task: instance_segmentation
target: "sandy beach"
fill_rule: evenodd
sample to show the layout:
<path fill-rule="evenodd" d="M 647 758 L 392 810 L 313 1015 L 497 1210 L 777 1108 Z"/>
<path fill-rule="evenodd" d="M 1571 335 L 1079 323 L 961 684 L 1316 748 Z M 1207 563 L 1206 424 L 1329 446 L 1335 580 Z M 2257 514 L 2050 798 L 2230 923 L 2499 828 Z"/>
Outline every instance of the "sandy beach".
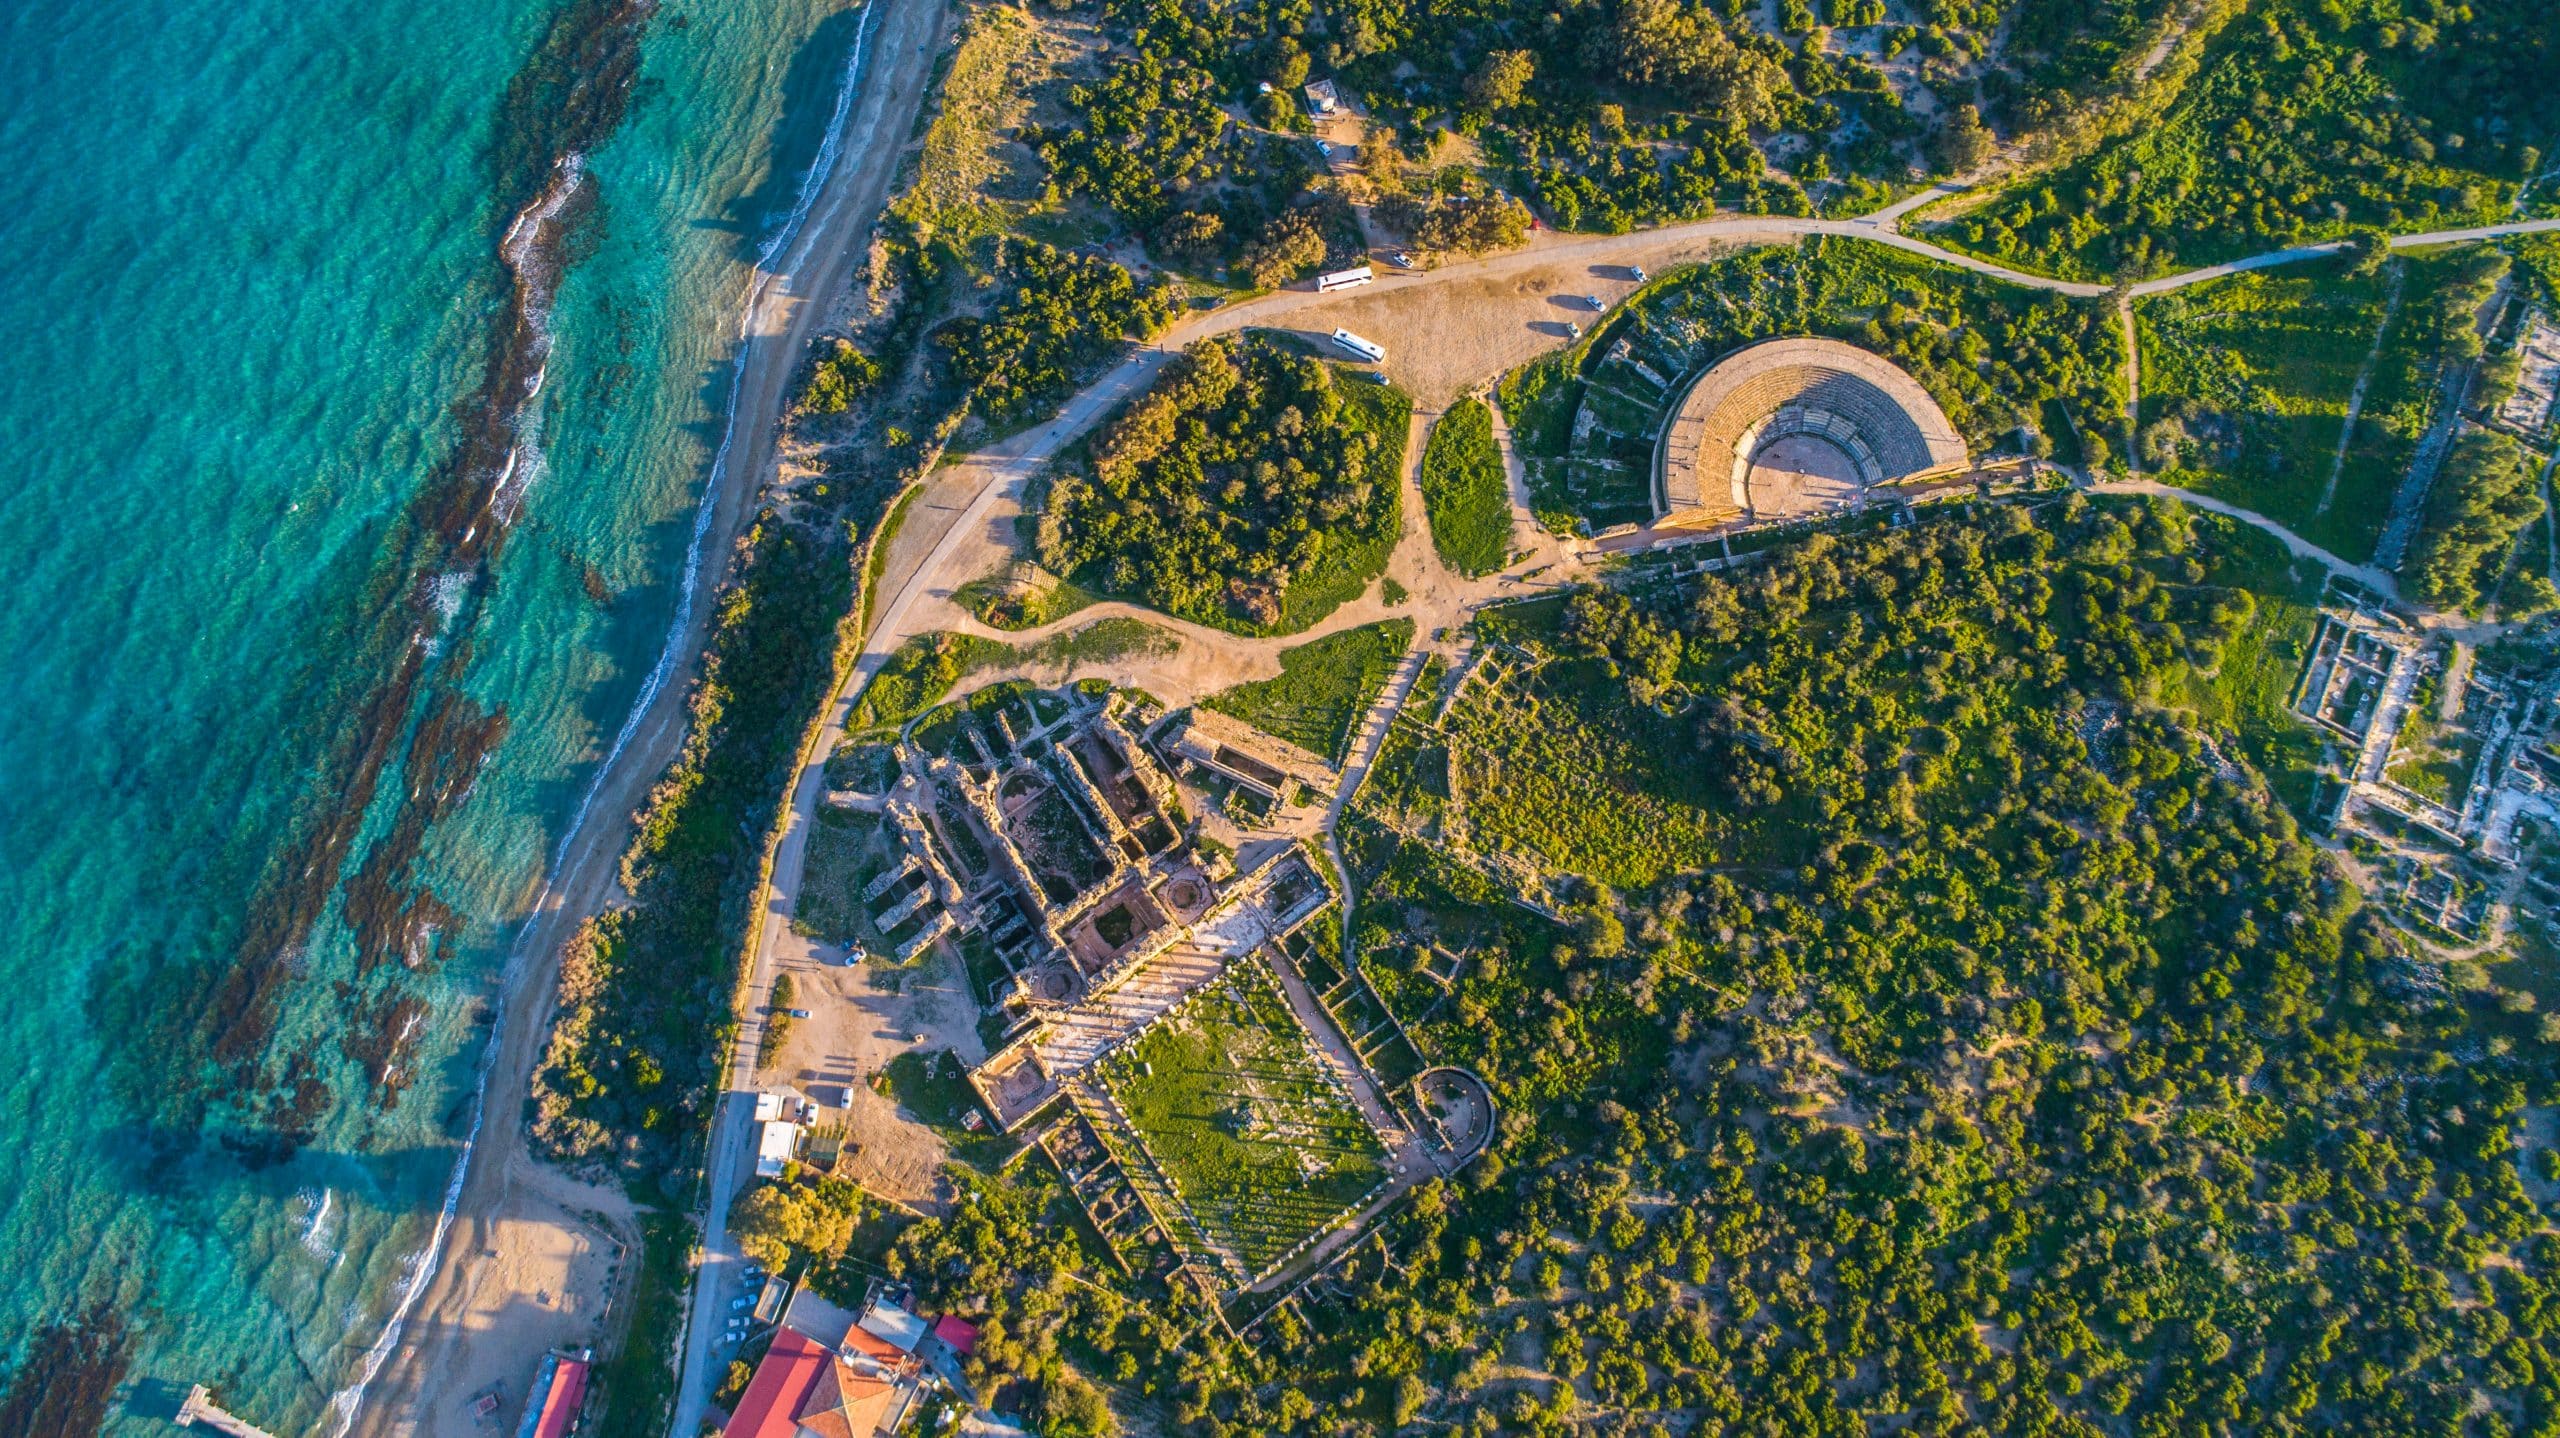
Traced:
<path fill-rule="evenodd" d="M 504 982 L 505 1017 L 494 1041 L 484 1123 L 439 1256 L 389 1358 L 366 1391 L 351 1431 L 365 1437 L 485 1434 L 468 1413 L 469 1397 L 495 1381 L 507 1384 L 510 1420 L 542 1350 L 603 1340 L 615 1322 L 616 1287 L 637 1260 L 629 1203 L 616 1191 L 582 1184 L 536 1161 L 527 1150 L 520 1112 L 545 1039 L 561 946 L 585 917 L 620 899 L 616 867 L 636 807 L 680 748 L 687 722 L 686 699 L 707 631 L 710 605 L 697 601 L 682 632 L 671 637 L 679 662 L 596 787 L 511 955 Z M 838 157 L 791 245 L 755 277 L 724 458 L 705 495 L 704 598 L 731 565 L 737 538 L 773 475 L 781 415 L 807 342 L 856 263 L 895 176 L 943 43 L 942 0 L 871 0 L 880 7 L 866 73 L 837 140 Z"/>

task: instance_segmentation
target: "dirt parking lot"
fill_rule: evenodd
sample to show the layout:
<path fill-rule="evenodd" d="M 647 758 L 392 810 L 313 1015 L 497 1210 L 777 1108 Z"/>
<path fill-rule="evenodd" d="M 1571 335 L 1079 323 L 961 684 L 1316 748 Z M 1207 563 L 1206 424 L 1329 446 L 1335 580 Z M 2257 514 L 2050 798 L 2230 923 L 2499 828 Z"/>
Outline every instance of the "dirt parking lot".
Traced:
<path fill-rule="evenodd" d="M 1481 275 L 1424 283 L 1420 277 L 1379 265 L 1377 282 L 1289 314 L 1287 329 L 1319 342 L 1339 326 L 1387 347 L 1386 372 L 1430 413 L 1537 356 L 1570 343 L 1573 324 L 1588 329 L 1600 315 L 1585 300 L 1594 295 L 1611 307 L 1638 287 L 1632 271 L 1640 266 L 1648 273 L 1736 249 L 1734 240 L 1668 242 L 1621 261 L 1539 263 L 1535 248 Z"/>
<path fill-rule="evenodd" d="M 959 957 L 942 944 L 911 968 L 832 963 L 810 939 L 791 933 L 778 957 L 796 987 L 795 1005 L 810 1010 L 811 1018 L 797 1022 L 775 1063 L 760 1072 L 759 1081 L 768 1087 L 788 1086 L 824 1104 L 818 1124 L 845 1126 L 846 1150 L 837 1172 L 860 1183 L 870 1193 L 918 1209 L 937 1212 L 949 1199 L 950 1185 L 941 1175 L 948 1148 L 928 1126 L 901 1116 L 897 1103 L 870 1088 L 872 1078 L 903 1051 L 951 1049 L 971 1065 L 985 1057 L 975 1029 L 978 1011 Z"/>

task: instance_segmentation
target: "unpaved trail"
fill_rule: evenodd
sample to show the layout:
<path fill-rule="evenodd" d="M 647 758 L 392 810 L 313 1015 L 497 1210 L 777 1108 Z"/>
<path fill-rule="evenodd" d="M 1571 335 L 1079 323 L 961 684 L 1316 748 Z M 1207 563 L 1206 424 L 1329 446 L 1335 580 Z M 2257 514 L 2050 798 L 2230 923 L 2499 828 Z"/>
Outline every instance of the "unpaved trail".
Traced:
<path fill-rule="evenodd" d="M 2274 536 L 2295 556 L 2315 560 L 2336 573 L 2346 575 L 2391 598 L 2398 598 L 2397 579 L 2385 570 L 2349 561 L 2301 537 L 2272 518 L 2199 492 L 2147 480 L 2129 479 L 2100 482 L 2088 487 L 2093 493 L 2134 494 L 2172 499 L 2240 521 Z"/>

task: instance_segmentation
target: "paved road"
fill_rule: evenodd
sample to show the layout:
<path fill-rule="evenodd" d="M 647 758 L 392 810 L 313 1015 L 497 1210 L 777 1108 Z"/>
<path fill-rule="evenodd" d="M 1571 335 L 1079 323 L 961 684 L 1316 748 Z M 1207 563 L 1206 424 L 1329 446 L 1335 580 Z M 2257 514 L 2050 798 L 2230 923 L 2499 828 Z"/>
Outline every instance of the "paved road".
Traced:
<path fill-rule="evenodd" d="M 842 147 L 804 230 L 775 276 L 777 283 L 765 307 L 779 308 L 791 318 L 787 328 L 770 321 L 775 356 L 761 390 L 734 402 L 720 455 L 750 482 L 740 485 L 742 510 L 760 496 L 789 390 L 817 326 L 854 261 L 865 252 L 864 238 L 895 180 L 897 137 L 908 134 L 926 91 L 949 17 L 942 0 L 885 0 L 872 8 L 847 59 L 850 104 L 837 137 Z M 727 1304 L 741 1261 L 724 1228 L 742 1157 L 736 1138 L 748 1130 L 752 1117 L 752 1071 L 743 1082 L 729 1082 L 715 1106 L 704 1244 L 690 1289 L 672 1434 L 684 1438 L 697 1433 L 716 1378 L 725 1372 L 725 1360 L 716 1356 Z M 672 716 L 669 750 L 686 735 L 686 685 L 671 682 L 663 687 Z M 608 879 L 622 847 L 618 840 L 601 861 Z M 668 760 L 651 762 L 640 785 L 652 783 Z M 761 968 L 754 1012 L 761 1013 L 766 987 Z M 575 907 L 580 916 L 602 908 L 602 897 Z M 733 456 L 728 441 L 743 433 L 748 443 Z M 760 1026 L 742 1043 L 761 1043 Z M 706 553 L 725 554 L 725 543 Z"/>
<path fill-rule="evenodd" d="M 705 1274 L 734 1270 L 735 1246 L 724 1225 L 745 1157 L 762 1012 L 771 981 L 774 943 L 796 905 L 809 831 L 824 795 L 823 768 L 862 692 L 898 646 L 913 635 L 916 612 L 975 574 L 944 573 L 953 556 L 984 547 L 970 542 L 1005 498 L 1018 500 L 1032 478 L 1112 408 L 1145 388 L 1175 351 L 1199 339 L 1272 323 L 1297 310 L 1362 296 L 1289 289 L 1199 315 L 1134 353 L 1068 402 L 1057 418 L 963 460 L 942 484 L 968 496 L 961 516 L 887 604 L 800 763 L 769 886 L 759 895 L 748 1009 L 729 1068 L 729 1091 L 719 1106 L 710 1143 L 711 1191 L 702 1240 Z M 2083 297 L 2106 295 L 2110 287 L 2021 272 L 1900 234 L 1900 215 L 1946 192 L 1932 189 L 1871 216 L 1842 220 L 1772 216 L 1719 218 L 1613 236 L 1562 236 L 1543 231 L 1528 248 L 1427 270 L 1387 272 L 1369 293 L 1493 276 L 1577 261 L 1608 263 L 1687 240 L 1785 240 L 1815 234 L 1866 239 L 2025 287 Z M 2126 492 L 2161 492 L 2269 529 L 2295 549 L 2394 593 L 2389 576 L 2344 562 L 2261 517 L 2200 495 L 2136 481 L 2120 486 Z M 713 1369 L 707 1322 L 699 1321 L 689 1343 L 675 1435 L 689 1438 L 698 1423 Z M 2224 275 L 2333 254 L 2342 244 L 2297 247 L 2148 282 L 2132 292 L 2152 295 Z M 2532 221 L 2395 238 L 2395 248 L 2560 229 L 2560 219 Z"/>

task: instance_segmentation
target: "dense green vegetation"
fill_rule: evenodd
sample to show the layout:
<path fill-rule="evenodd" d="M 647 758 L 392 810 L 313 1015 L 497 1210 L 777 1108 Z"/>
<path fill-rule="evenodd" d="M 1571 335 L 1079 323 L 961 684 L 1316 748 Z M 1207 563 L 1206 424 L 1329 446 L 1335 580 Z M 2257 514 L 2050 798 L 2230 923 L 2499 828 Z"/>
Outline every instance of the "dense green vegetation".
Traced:
<path fill-rule="evenodd" d="M 1470 397 L 1459 400 L 1433 425 L 1418 475 L 1433 542 L 1444 562 L 1464 575 L 1481 575 L 1501 568 L 1509 556 L 1512 521 L 1507 473 L 1493 434 L 1491 411 L 1481 400 Z"/>
<path fill-rule="evenodd" d="M 2430 490 L 2424 519 L 2404 568 L 2414 594 L 2430 603 L 2474 613 L 2494 589 L 2521 532 L 2545 515 L 2540 487 L 2541 459 L 2508 435 L 2497 431 L 2469 430 L 2454 444 Z"/>
<path fill-rule="evenodd" d="M 1756 248 L 1658 277 L 1579 345 L 1507 376 L 1499 392 L 1542 521 L 1560 529 L 1578 520 L 1597 528 L 1649 519 L 1653 430 L 1687 379 L 1731 351 L 1757 339 L 1808 333 L 1849 341 L 1895 360 L 1931 392 L 1978 456 L 2010 448 L 2023 425 L 2036 449 L 2102 467 L 2122 408 L 2122 334 L 2102 304 L 2027 291 L 1857 239 L 1815 238 L 1798 245 Z"/>
<path fill-rule="evenodd" d="M 2136 276 L 2205 264 L 2362 225 L 2402 232 L 2503 220 L 2517 185 L 2536 172 L 2560 122 L 2560 101 L 2547 80 L 2560 70 L 2560 35 L 2543 0 L 2260 0 L 2220 34 L 2199 73 L 2164 114 L 2056 173 L 2035 176 L 1973 210 L 1943 235 L 1989 255 L 2079 277 Z"/>
<path fill-rule="evenodd" d="M 2518 1107 L 2554 1098 L 2553 1026 L 2502 1018 L 2478 983 L 2434 983 L 2262 786 L 2251 735 L 2189 710 L 2297 586 L 2257 535 L 2178 508 L 2065 500 L 1802 544 L 1732 578 L 1663 579 L 1487 616 L 1485 668 L 1436 724 L 1409 710 L 1342 840 L 1358 880 L 1357 964 L 1434 1062 L 1465 1063 L 1493 1083 L 1503 1112 L 1496 1147 L 1455 1179 L 1421 1185 L 1349 1262 L 1236 1341 L 1176 1291 L 1107 1274 L 1038 1169 L 908 1231 L 891 1260 L 933 1300 L 992 1320 L 977 1373 L 1065 1431 L 1108 1432 L 1107 1405 L 1204 1435 L 1411 1431 L 2029 1434 L 2529 1432 L 2560 1421 L 2560 1252 L 2519 1175 Z M 1498 724 L 1525 731 L 1593 820 L 1539 814 L 1554 798 L 1468 777 Z M 1539 839 L 1574 821 L 1582 848 Z"/>
<path fill-rule="evenodd" d="M 536 1087 L 532 1129 L 538 1146 L 553 1158 L 582 1166 L 617 1165 L 637 1194 L 681 1196 L 726 1046 L 705 1040 L 729 1026 L 732 985 L 766 833 L 786 797 L 788 771 L 805 726 L 829 690 L 852 599 L 850 542 L 840 527 L 816 531 L 774 521 L 757 528 L 744 581 L 721 595 L 706 673 L 691 699 L 693 720 L 683 754 L 650 795 L 622 863 L 623 883 L 637 901 L 588 922 L 564 952 L 553 1035 Z"/>
<path fill-rule="evenodd" d="M 1850 1432 L 1908 1417 L 1920 1432 L 2298 1432 L 2301 1414 L 2351 1432 L 2460 1431 L 2475 1388 L 2541 1422 L 2560 1396 L 2542 1385 L 2540 1299 L 2557 1260 L 2521 1187 L 2507 1120 L 2528 1093 L 2550 1091 L 2549 1053 L 2484 1060 L 2444 992 L 2385 982 L 2400 950 L 2233 756 L 2172 709 L 2202 654 L 2228 662 L 2259 607 L 2215 580 L 2264 571 L 2245 538 L 2172 509 L 2112 510 L 2072 502 L 1857 540 L 1807 543 L 1756 572 L 1525 613 L 1500 632 L 1540 661 L 1534 706 L 1489 687 L 1444 723 L 1446 815 L 1415 837 L 1358 828 L 1364 965 L 1435 1061 L 1466 1062 L 1497 1083 L 1507 1111 L 1500 1169 L 1441 1220 L 1408 1223 L 1410 1269 L 1318 1322 L 1340 1364 L 1416 1309 L 1457 1320 L 1405 1353 L 1473 1431 L 1548 1429 L 1499 1384 L 1470 1396 L 1467 1372 L 1516 1317 L 1586 1404 L 1704 1411 L 1722 1431 Z M 1502 723 L 1614 810 L 1577 849 L 1511 778 L 1467 779 Z M 1533 858 L 1563 922 L 1511 907 L 1448 835 Z M 1611 702 L 1610 686 L 1641 680 L 1699 695 L 1674 717 Z M 2470 1307 L 2453 1296 L 2488 1255 L 2502 1265 Z M 1422 943 L 1459 957 L 1454 984 L 1424 972 Z"/>
<path fill-rule="evenodd" d="M 861 1219 L 864 1203 L 861 1187 L 846 1179 L 813 1175 L 793 1175 L 759 1182 L 738 1198 L 731 1208 L 730 1227 L 742 1253 L 779 1275 L 801 1260 L 831 1261 L 843 1252 Z"/>
<path fill-rule="evenodd" d="M 2371 556 L 2396 490 L 2435 411 L 2440 364 L 2479 352 L 2472 322 L 2506 261 L 2486 247 L 2474 246 L 2366 264 L 2331 260 L 2240 275 L 2142 301 L 2135 307 L 2143 346 L 2142 459 L 2158 477 L 2251 508 L 2352 561 Z M 2346 429 L 2346 412 L 2359 382 L 2364 390 L 2355 428 Z"/>
<path fill-rule="evenodd" d="M 962 315 L 943 325 L 934 338 L 949 351 L 952 373 L 974 387 L 980 410 L 998 424 L 1013 424 L 1044 415 L 1104 359 L 1115 357 L 1128 339 L 1148 337 L 1165 326 L 1175 313 L 1176 296 L 1163 286 L 1145 289 L 1119 264 L 1032 245 L 1011 251 L 1002 276 L 1008 292 L 986 316 Z"/>
<path fill-rule="evenodd" d="M 1398 534 L 1400 475 L 1411 404 L 1406 395 L 1386 386 L 1346 382 L 1339 369 L 1258 335 L 1196 343 L 1094 440 L 1085 458 L 1061 463 L 1040 518 L 1037 545 L 1042 565 L 1088 587 L 1138 600 L 1178 617 L 1250 633 L 1296 633 L 1363 591 L 1382 569 Z"/>
<path fill-rule="evenodd" d="M 1282 651 L 1279 677 L 1240 685 L 1200 699 L 1200 707 L 1228 714 L 1338 765 L 1344 761 L 1356 725 L 1379 695 L 1414 637 L 1415 625 L 1410 619 L 1395 619 L 1345 631 Z"/>
<path fill-rule="evenodd" d="M 854 401 L 875 387 L 881 379 L 881 365 L 841 337 L 829 337 L 816 343 L 796 405 L 803 412 L 817 417 L 845 414 Z"/>

